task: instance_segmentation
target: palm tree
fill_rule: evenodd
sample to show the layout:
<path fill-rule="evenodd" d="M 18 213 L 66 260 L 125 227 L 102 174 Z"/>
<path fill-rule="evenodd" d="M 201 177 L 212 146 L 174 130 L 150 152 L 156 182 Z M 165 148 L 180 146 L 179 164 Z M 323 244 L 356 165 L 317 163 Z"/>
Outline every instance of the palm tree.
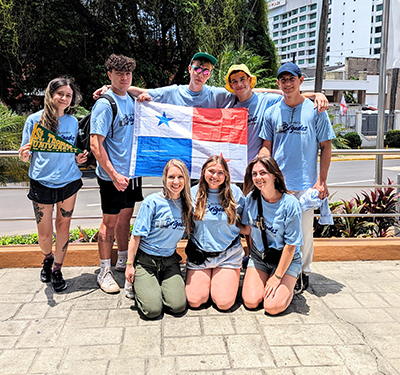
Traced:
<path fill-rule="evenodd" d="M 22 136 L 22 132 L 25 121 L 25 117 L 16 114 L 0 103 L 0 150 L 18 150 L 20 146 Z M 30 164 L 21 162 L 18 157 L 2 157 L 0 160 L 0 185 L 6 185 L 7 182 L 23 182 L 28 181 L 28 176 L 27 171 Z"/>

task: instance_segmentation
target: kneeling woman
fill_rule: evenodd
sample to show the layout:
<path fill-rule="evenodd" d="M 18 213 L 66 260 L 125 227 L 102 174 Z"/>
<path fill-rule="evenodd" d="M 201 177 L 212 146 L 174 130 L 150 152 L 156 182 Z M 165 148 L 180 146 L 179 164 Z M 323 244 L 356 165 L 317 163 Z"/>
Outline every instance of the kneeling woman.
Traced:
<path fill-rule="evenodd" d="M 296 280 L 301 271 L 302 261 L 300 247 L 302 243 L 301 220 L 301 209 L 298 200 L 287 191 L 282 173 L 274 159 L 270 156 L 255 158 L 247 167 L 245 177 L 245 185 L 246 201 L 243 213 L 242 223 L 249 225 L 246 232 L 251 235 L 253 245 L 250 251 L 250 258 L 243 284 L 242 296 L 245 306 L 249 308 L 255 308 L 263 301 L 264 308 L 267 313 L 274 315 L 284 311 L 292 301 Z"/>
<path fill-rule="evenodd" d="M 146 197 L 141 206 L 133 228 L 132 235 L 129 245 L 127 265 L 125 273 L 126 280 L 134 286 L 136 303 L 141 312 L 148 318 L 156 318 L 161 314 L 164 306 L 170 313 L 177 314 L 184 312 L 186 305 L 185 285 L 180 270 L 179 262 L 182 258 L 176 252 L 177 243 L 182 237 L 185 230 L 189 233 L 191 228 L 193 207 L 191 202 L 189 173 L 184 163 L 179 160 L 171 159 L 166 165 L 163 172 L 163 192 L 152 194 Z"/>
<path fill-rule="evenodd" d="M 192 187 L 191 192 L 195 206 L 194 219 L 194 227 L 186 251 L 188 256 L 187 265 L 186 291 L 189 305 L 196 308 L 208 301 L 210 294 L 213 301 L 220 310 L 227 310 L 234 304 L 239 285 L 241 263 L 244 252 L 240 240 L 239 233 L 240 229 L 235 225 L 237 216 L 241 215 L 244 203 L 244 197 L 242 192 L 237 186 L 230 183 L 230 176 L 228 166 L 225 160 L 219 156 L 212 156 L 205 163 L 202 168 L 199 185 Z"/>

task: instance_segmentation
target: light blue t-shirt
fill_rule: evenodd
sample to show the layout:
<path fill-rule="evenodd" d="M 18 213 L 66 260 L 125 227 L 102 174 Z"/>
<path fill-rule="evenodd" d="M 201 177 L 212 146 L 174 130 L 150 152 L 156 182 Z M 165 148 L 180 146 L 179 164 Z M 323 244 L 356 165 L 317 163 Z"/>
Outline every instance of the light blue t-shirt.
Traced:
<path fill-rule="evenodd" d="M 262 199 L 263 215 L 266 227 L 266 233 L 268 245 L 278 250 L 283 250 L 285 244 L 296 246 L 295 254 L 300 252 L 300 246 L 303 244 L 301 226 L 301 209 L 299 201 L 293 195 L 284 193 L 281 199 L 275 203 L 269 203 Z M 257 200 L 254 200 L 250 192 L 246 197 L 242 218 L 242 223 L 251 227 L 251 235 L 254 246 L 261 252 L 265 251 L 262 239 L 261 229 L 256 224 L 258 212 Z"/>
<path fill-rule="evenodd" d="M 319 143 L 336 138 L 330 121 L 327 112 L 318 113 L 317 109 L 314 109 L 314 105 L 309 99 L 305 99 L 303 103 L 293 108 L 287 106 L 283 100 L 279 103 L 271 107 L 265 112 L 264 117 L 263 126 L 260 133 L 261 138 L 273 142 L 272 152 L 272 156 L 277 162 L 285 178 L 285 182 L 288 189 L 296 191 L 311 188 L 317 182 L 318 174 L 317 164 L 318 160 L 318 151 Z"/>
<path fill-rule="evenodd" d="M 82 174 L 77 165 L 74 153 L 38 152 L 33 152 L 28 174 L 30 178 L 39 182 L 43 185 L 50 188 L 61 188 L 72 182 L 81 178 Z M 78 132 L 78 123 L 75 117 L 67 114 L 59 118 L 58 135 L 75 146 Z M 39 123 L 40 117 L 43 111 L 42 110 L 28 116 L 23 130 L 21 146 L 29 143 L 35 123 Z"/>
<path fill-rule="evenodd" d="M 198 108 L 228 108 L 232 107 L 236 97 L 223 88 L 204 85 L 202 91 L 196 92 L 189 90 L 188 85 L 172 85 L 154 89 L 149 89 L 148 92 L 153 101 L 158 102 Z"/>
<path fill-rule="evenodd" d="M 120 174 L 129 178 L 129 174 L 130 160 L 133 143 L 135 107 L 135 101 L 128 95 L 123 97 L 117 95 L 109 89 L 106 93 L 114 98 L 118 111 L 113 125 L 111 122 L 113 115 L 110 102 L 104 98 L 100 98 L 95 104 L 92 110 L 90 129 L 90 134 L 98 134 L 105 137 L 103 145 L 114 168 Z M 111 181 L 111 178 L 97 161 L 96 173 L 101 179 Z M 113 137 L 112 132 L 111 127 L 113 127 Z"/>
<path fill-rule="evenodd" d="M 260 150 L 263 140 L 259 136 L 262 127 L 263 115 L 266 109 L 279 102 L 283 99 L 282 95 L 270 93 L 253 92 L 251 98 L 243 102 L 237 102 L 234 106 L 235 108 L 239 108 L 243 107 L 248 109 L 248 149 L 247 153 L 248 161 L 249 162 L 255 158 Z"/>
<path fill-rule="evenodd" d="M 146 197 L 142 203 L 140 209 L 133 227 L 132 234 L 136 236 L 141 236 L 139 248 L 149 255 L 167 257 L 172 255 L 175 251 L 178 242 L 182 237 L 186 229 L 182 222 L 181 207 L 181 199 L 174 200 L 165 198 L 161 192 L 159 193 L 154 193 Z"/>
<path fill-rule="evenodd" d="M 191 237 L 200 249 L 209 252 L 217 252 L 225 250 L 239 234 L 240 230 L 235 224 L 229 225 L 225 211 L 219 201 L 218 195 L 219 189 L 209 189 L 206 210 L 202 221 L 195 220 L 193 230 Z M 241 190 L 235 185 L 231 184 L 232 193 L 237 205 L 237 216 L 242 214 L 245 199 Z M 191 193 L 194 206 L 196 205 L 196 196 L 198 189 L 198 185 L 191 187 Z"/>

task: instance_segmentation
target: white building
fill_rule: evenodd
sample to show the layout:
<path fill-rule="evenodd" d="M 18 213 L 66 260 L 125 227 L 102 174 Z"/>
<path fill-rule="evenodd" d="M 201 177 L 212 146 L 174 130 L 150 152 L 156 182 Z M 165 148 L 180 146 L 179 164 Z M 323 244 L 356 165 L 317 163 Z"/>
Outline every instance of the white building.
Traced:
<path fill-rule="evenodd" d="M 326 64 L 330 66 L 344 63 L 346 57 L 372 57 L 379 58 L 380 51 L 382 20 L 382 6 L 383 0 L 329 0 L 329 13 Z M 318 34 L 322 0 L 269 0 L 268 4 L 269 10 L 269 25 L 271 37 L 275 43 L 282 62 L 293 61 L 293 54 L 296 63 L 302 68 L 315 66 L 318 42 Z"/>

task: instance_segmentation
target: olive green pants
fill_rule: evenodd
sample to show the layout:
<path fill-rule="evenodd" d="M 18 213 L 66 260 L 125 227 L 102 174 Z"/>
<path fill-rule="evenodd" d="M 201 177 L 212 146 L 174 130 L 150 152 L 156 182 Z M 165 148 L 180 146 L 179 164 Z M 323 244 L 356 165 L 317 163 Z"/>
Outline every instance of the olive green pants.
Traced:
<path fill-rule="evenodd" d="M 161 257 L 149 255 L 139 249 L 135 261 L 135 272 L 134 285 L 136 303 L 138 307 L 145 316 L 149 318 L 157 318 L 162 312 L 163 306 L 172 313 L 177 314 L 182 313 L 186 307 L 186 299 L 185 284 L 180 271 L 179 261 L 182 259 L 176 252 L 171 256 L 167 257 Z"/>

